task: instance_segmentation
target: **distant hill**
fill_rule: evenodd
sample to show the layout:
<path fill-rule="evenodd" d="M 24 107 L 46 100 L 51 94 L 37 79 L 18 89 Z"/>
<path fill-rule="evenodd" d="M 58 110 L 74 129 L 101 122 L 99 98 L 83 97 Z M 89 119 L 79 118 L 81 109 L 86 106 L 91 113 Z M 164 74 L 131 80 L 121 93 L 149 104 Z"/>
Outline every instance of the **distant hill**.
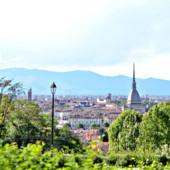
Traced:
<path fill-rule="evenodd" d="M 0 69 L 0 77 L 6 77 L 6 79 L 13 79 L 17 82 L 23 82 L 24 87 L 26 92 L 31 86 L 33 91 L 33 95 L 46 95 L 51 94 L 50 89 L 50 85 L 54 82 L 56 83 L 57 87 L 56 95 L 70 95 L 68 94 L 77 95 L 107 95 L 109 92 L 113 95 L 128 95 L 131 89 L 132 78 L 125 76 L 121 75 L 117 76 L 103 76 L 90 71 L 80 71 L 60 72 L 56 72 L 40 70 L 35 69 L 13 68 L 7 69 Z M 170 95 L 170 81 L 168 80 L 157 79 L 151 78 L 146 79 L 136 79 L 138 92 L 142 95 L 148 94 L 151 95 Z"/>

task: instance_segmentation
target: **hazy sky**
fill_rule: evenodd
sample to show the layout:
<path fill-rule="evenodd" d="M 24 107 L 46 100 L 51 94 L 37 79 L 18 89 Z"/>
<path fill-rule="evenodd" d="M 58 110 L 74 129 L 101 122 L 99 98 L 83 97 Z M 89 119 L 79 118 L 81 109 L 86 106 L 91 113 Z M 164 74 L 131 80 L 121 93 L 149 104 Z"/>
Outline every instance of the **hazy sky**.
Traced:
<path fill-rule="evenodd" d="M 100 74 L 112 76 L 121 74 L 124 75 L 132 76 L 132 63 L 136 62 L 136 76 L 142 78 L 150 77 L 161 78 L 170 80 L 170 0 L 44 0 L 0 0 L 0 68 L 19 67 L 33 68 L 57 71 L 84 70 L 90 70 Z"/>

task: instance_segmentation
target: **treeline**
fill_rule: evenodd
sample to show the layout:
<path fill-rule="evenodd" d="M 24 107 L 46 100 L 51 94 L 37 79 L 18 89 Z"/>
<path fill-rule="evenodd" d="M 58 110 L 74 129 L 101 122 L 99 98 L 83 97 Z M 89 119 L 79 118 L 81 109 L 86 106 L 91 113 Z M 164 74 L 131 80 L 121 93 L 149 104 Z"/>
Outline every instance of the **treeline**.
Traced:
<path fill-rule="evenodd" d="M 162 149 L 161 148 L 165 146 L 170 147 L 170 101 L 167 101 L 163 103 L 159 103 L 159 104 L 152 107 L 149 112 L 143 115 L 139 112 L 137 112 L 133 110 L 127 110 L 120 114 L 120 116 L 110 125 L 108 133 L 109 135 L 110 152 L 134 151 L 138 151 L 141 150 L 145 153 L 146 152 L 154 152 L 159 149 L 160 150 Z"/>

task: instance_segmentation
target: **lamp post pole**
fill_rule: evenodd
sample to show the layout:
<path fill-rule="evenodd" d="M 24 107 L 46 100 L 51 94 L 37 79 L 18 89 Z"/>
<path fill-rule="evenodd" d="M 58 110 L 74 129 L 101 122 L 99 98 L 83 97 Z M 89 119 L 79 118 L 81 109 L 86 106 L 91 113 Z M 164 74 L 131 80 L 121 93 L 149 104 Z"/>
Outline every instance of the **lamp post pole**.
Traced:
<path fill-rule="evenodd" d="M 53 149 L 53 139 L 54 127 L 53 128 L 54 124 L 54 92 L 52 95 L 52 128 L 51 141 L 51 149 Z"/>
<path fill-rule="evenodd" d="M 51 114 L 52 118 L 52 126 L 51 129 L 52 127 L 51 134 L 51 149 L 53 149 L 53 145 L 54 133 L 54 95 L 56 91 L 56 86 L 54 82 L 53 83 L 51 86 L 52 100 L 52 116 Z"/>

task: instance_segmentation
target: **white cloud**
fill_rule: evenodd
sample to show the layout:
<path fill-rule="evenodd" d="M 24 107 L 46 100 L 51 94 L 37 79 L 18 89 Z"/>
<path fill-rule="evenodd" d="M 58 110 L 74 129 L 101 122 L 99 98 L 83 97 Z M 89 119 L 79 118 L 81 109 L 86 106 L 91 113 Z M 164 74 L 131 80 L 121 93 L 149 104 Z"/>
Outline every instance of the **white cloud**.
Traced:
<path fill-rule="evenodd" d="M 145 62 L 139 63 L 139 69 L 141 73 L 140 72 L 139 77 L 145 77 L 143 78 L 149 77 L 153 77 L 157 78 L 166 79 L 170 80 L 169 69 L 170 57 L 170 53 L 168 54 L 164 53 L 160 54 L 153 53 L 154 57 L 150 60 L 147 61 L 147 59 Z"/>
<path fill-rule="evenodd" d="M 157 31 L 159 31 L 165 27 L 165 23 L 159 23 L 154 25 L 154 29 Z"/>
<path fill-rule="evenodd" d="M 107 0 L 109 1 L 99 0 L 88 0 L 84 1 L 76 0 L 43 0 L 31 0 L 27 1 L 19 0 L 8 0 L 0 2 L 0 21 L 1 25 L 0 30 L 0 36 L 5 37 L 24 40 L 48 39 L 63 38 L 67 37 L 70 33 L 76 29 L 81 25 L 86 28 L 90 26 L 89 24 L 95 25 L 100 20 L 111 13 L 117 15 L 117 13 L 123 13 L 123 11 L 127 11 L 128 8 L 133 8 L 147 3 L 147 0 L 135 1 L 137 0 L 123 0 L 115 1 Z"/>
<path fill-rule="evenodd" d="M 32 40 L 37 39 L 50 39 L 59 38 L 67 36 L 76 25 L 80 22 L 87 22 L 88 20 L 92 20 L 97 16 L 103 14 L 103 8 L 100 3 L 96 0 L 91 1 L 89 6 L 89 2 L 76 0 L 77 1 L 63 0 L 64 1 L 56 0 L 52 0 L 46 1 L 38 0 L 22 1 L 24 0 L 8 1 L 8 0 L 0 3 L 0 21 L 2 25 L 0 29 L 0 36 L 12 38 Z"/>
<path fill-rule="evenodd" d="M 139 49 L 134 49 L 130 51 L 130 54 L 128 59 L 130 63 L 131 62 L 135 61 L 140 63 L 141 62 L 147 62 L 149 60 L 153 59 L 155 56 L 155 50 L 153 49 L 145 49 L 137 48 Z"/>
<path fill-rule="evenodd" d="M 15 58 L 10 58 L 9 61 L 12 62 L 17 62 L 21 61 L 21 58 L 19 57 L 13 57 Z"/>

